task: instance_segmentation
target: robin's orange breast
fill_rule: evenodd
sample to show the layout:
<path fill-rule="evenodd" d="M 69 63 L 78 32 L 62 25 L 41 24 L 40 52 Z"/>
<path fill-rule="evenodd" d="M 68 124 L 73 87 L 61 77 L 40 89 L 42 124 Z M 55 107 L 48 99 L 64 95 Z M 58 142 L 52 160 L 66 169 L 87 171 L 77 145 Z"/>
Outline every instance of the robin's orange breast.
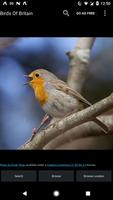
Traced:
<path fill-rule="evenodd" d="M 45 91 L 44 83 L 45 83 L 43 78 L 39 77 L 37 80 L 33 80 L 32 82 L 32 86 L 34 90 L 36 98 L 38 99 L 39 103 L 43 106 L 48 100 L 48 94 L 46 90 Z"/>

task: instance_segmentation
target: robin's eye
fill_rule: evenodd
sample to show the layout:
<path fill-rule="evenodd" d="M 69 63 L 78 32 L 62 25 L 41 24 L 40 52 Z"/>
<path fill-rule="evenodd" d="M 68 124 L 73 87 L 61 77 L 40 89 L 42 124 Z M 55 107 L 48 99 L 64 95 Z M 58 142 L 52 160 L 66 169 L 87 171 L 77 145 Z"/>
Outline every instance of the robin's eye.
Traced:
<path fill-rule="evenodd" d="M 34 75 L 37 77 L 39 77 L 39 74 L 37 73 Z"/>

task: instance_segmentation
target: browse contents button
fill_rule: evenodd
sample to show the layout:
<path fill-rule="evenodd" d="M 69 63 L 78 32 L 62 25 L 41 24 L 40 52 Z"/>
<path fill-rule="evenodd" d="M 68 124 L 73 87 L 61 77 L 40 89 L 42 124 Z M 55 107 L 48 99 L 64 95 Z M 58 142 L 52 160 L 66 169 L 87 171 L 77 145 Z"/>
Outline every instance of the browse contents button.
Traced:
<path fill-rule="evenodd" d="M 74 171 L 70 170 L 40 170 L 39 173 L 39 182 L 74 182 Z"/>
<path fill-rule="evenodd" d="M 33 170 L 2 170 L 1 173 L 1 181 L 4 182 L 36 182 L 37 180 L 37 172 Z"/>
<path fill-rule="evenodd" d="M 76 173 L 76 181 L 79 182 L 112 182 L 112 171 L 110 170 L 77 170 Z"/>

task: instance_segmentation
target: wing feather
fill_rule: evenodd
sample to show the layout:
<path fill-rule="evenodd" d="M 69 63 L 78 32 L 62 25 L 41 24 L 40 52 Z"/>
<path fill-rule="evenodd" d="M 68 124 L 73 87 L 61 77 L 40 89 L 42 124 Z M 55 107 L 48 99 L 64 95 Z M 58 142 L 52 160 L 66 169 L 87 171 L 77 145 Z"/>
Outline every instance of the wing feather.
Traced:
<path fill-rule="evenodd" d="M 86 107 L 87 106 L 90 106 L 92 104 L 84 98 L 81 94 L 76 91 L 72 89 L 64 82 L 60 80 L 56 80 L 54 81 L 56 82 L 52 81 L 52 85 L 58 90 L 63 91 L 63 92 L 68 94 L 76 98 L 80 101 L 84 103 Z"/>

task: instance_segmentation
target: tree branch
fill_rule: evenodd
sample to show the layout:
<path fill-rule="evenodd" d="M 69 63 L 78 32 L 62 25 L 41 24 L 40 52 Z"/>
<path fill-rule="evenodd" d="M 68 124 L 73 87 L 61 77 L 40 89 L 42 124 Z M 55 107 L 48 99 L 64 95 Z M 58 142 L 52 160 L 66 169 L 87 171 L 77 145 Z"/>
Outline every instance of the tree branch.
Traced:
<path fill-rule="evenodd" d="M 34 137 L 32 141 L 26 144 L 21 146 L 21 149 L 43 149 L 43 147 L 53 139 L 62 134 L 66 131 L 67 131 L 73 128 L 86 122 L 91 121 L 96 117 L 109 110 L 113 108 L 113 92 L 111 95 L 102 100 L 87 108 L 83 110 L 76 113 L 74 113 L 62 119 L 61 120 L 50 125 L 49 127 L 42 131 Z M 98 136 L 98 133 L 97 134 Z"/>
<path fill-rule="evenodd" d="M 56 149 L 60 147 L 60 146 L 64 146 L 63 147 L 67 144 L 76 141 L 76 145 L 78 140 L 78 139 L 82 139 L 84 142 L 84 138 L 95 137 L 95 138 L 102 135 L 103 136 L 103 131 L 95 124 L 97 123 L 92 122 L 88 122 L 73 128 L 67 131 L 63 134 L 59 135 L 59 136 L 52 140 L 46 145 L 42 148 L 45 150 Z M 101 121 L 105 123 L 110 130 L 109 134 L 107 135 L 105 134 L 104 136 L 107 136 L 113 134 L 113 115 L 102 116 L 98 118 L 102 120 Z M 83 148 L 85 144 L 82 141 L 83 146 L 81 147 Z M 73 149 L 78 148 L 75 146 L 73 146 Z M 70 148 L 72 149 L 71 145 Z M 68 147 L 69 149 L 69 144 Z"/>
<path fill-rule="evenodd" d="M 81 93 L 82 88 L 85 80 L 86 78 L 87 73 L 89 69 L 90 54 L 92 46 L 93 46 L 95 40 L 96 39 L 92 37 L 90 38 L 82 37 L 84 38 L 80 38 L 75 48 L 71 51 L 67 53 L 68 56 L 70 61 L 69 64 L 70 67 L 69 70 L 67 82 L 69 86 L 75 90 L 76 90 Z"/>

